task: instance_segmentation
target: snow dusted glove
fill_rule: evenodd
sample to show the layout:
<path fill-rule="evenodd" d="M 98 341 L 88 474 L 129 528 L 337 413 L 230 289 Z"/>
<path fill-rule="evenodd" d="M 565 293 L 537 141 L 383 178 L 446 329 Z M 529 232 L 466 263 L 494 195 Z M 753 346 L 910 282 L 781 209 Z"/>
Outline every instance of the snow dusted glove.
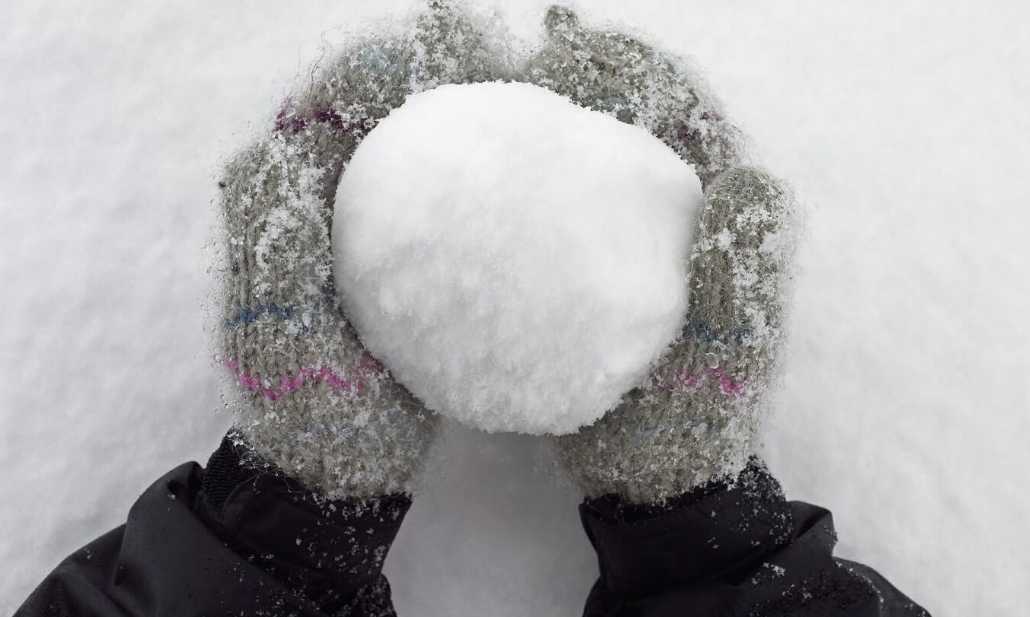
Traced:
<path fill-rule="evenodd" d="M 641 127 L 662 140 L 695 168 L 705 188 L 706 200 L 699 217 L 690 256 L 689 303 L 686 326 L 652 370 L 646 382 L 626 394 L 619 405 L 592 425 L 556 439 L 559 459 L 590 497 L 615 493 L 635 503 L 656 502 L 710 482 L 737 477 L 753 451 L 783 335 L 783 320 L 795 241 L 796 206 L 787 187 L 762 171 L 740 167 L 742 149 L 740 133 L 724 118 L 717 100 L 709 93 L 703 81 L 685 61 L 622 33 L 582 28 L 573 12 L 553 6 L 546 16 L 547 43 L 520 68 L 526 79 L 571 97 L 574 101 Z"/>
<path fill-rule="evenodd" d="M 591 497 L 615 493 L 639 504 L 659 501 L 713 481 L 736 478 L 754 452 L 766 402 L 766 395 L 783 341 L 783 321 L 794 250 L 795 204 L 788 189 L 766 173 L 751 168 L 734 168 L 717 177 L 708 187 L 691 255 L 690 297 L 686 327 L 649 376 L 648 382 L 628 392 L 622 403 L 591 426 L 582 428 L 578 433 L 557 438 L 561 460 Z"/>
<path fill-rule="evenodd" d="M 464 16 L 436 2 L 412 15 L 400 30 L 387 35 L 369 35 L 350 46 L 280 109 L 273 131 L 230 161 L 222 178 L 225 252 L 228 269 L 223 278 L 224 319 L 218 341 L 222 362 L 235 384 L 230 387 L 232 408 L 239 413 L 238 426 L 258 455 L 329 498 L 360 498 L 408 491 L 439 422 L 366 351 L 338 306 L 331 270 L 330 237 L 332 210 L 339 176 L 358 143 L 379 121 L 410 94 L 443 83 L 495 80 L 497 63 L 482 33 Z"/>
<path fill-rule="evenodd" d="M 703 186 L 707 186 L 718 174 L 740 162 L 743 148 L 740 132 L 724 117 L 719 101 L 711 95 L 699 72 L 685 59 L 662 51 L 641 40 L 616 31 L 581 27 L 577 15 L 566 7 L 552 6 L 545 15 L 545 43 L 519 66 L 519 81 L 528 81 L 568 97 L 578 105 L 611 115 L 624 122 L 643 128 L 661 140 L 694 166 Z"/>
<path fill-rule="evenodd" d="M 376 495 L 404 491 L 431 438 L 436 422 L 363 348 L 355 333 L 337 308 L 329 268 L 329 233 L 323 183 L 324 167 L 311 151 L 317 147 L 310 133 L 327 131 L 323 126 L 291 134 L 281 131 L 238 155 L 225 172 L 224 211 L 231 271 L 225 280 L 226 317 L 219 342 L 224 363 L 241 388 L 234 407 L 239 411 L 239 427 L 259 455 L 317 491 L 332 497 Z"/>

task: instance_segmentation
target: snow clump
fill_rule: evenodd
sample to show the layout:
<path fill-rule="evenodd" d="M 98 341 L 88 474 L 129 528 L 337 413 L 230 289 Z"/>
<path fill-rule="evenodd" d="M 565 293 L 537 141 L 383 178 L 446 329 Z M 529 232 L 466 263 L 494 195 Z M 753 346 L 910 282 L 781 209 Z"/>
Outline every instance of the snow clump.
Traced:
<path fill-rule="evenodd" d="M 523 83 L 493 82 L 443 86 L 411 96 L 377 125 L 361 143 L 341 176 L 335 203 L 332 237 L 335 285 L 344 311 L 369 351 L 389 368 L 395 379 L 432 410 L 486 431 L 565 434 L 597 420 L 645 377 L 682 328 L 687 306 L 687 261 L 695 217 L 703 201 L 701 184 L 692 166 L 647 131 L 577 105 L 545 88 Z"/>

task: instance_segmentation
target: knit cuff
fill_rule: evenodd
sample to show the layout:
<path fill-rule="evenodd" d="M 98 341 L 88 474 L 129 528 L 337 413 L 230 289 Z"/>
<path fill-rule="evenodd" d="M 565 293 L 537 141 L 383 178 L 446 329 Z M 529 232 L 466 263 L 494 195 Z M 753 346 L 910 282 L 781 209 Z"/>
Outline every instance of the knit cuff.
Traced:
<path fill-rule="evenodd" d="M 664 590 L 748 567 L 787 541 L 793 528 L 790 508 L 778 483 L 758 459 L 752 459 L 747 468 L 731 483 L 719 482 L 696 488 L 677 497 L 654 504 L 632 504 L 613 494 L 585 501 L 580 507 L 581 518 L 587 534 L 598 555 L 602 583 L 609 592 L 630 595 Z"/>
<path fill-rule="evenodd" d="M 385 601 L 389 605 L 389 587 L 381 573 L 384 559 L 411 504 L 410 496 L 403 494 L 385 495 L 365 500 L 330 500 L 305 488 L 301 484 L 255 454 L 236 431 L 230 431 L 210 459 L 202 480 L 202 491 L 197 503 L 198 516 L 231 548 L 330 613 L 349 605 L 382 602 L 367 596 L 386 594 Z"/>

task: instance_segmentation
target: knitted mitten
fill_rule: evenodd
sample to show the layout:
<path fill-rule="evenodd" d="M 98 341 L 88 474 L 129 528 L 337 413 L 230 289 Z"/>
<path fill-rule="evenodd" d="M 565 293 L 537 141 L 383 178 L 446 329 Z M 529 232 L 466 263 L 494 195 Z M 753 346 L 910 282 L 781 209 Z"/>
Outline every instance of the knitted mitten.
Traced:
<path fill-rule="evenodd" d="M 636 38 L 612 30 L 594 30 L 582 27 L 575 13 L 564 7 L 552 6 L 545 16 L 545 43 L 518 66 L 518 80 L 536 84 L 568 97 L 578 105 L 611 115 L 624 122 L 641 127 L 660 139 L 694 166 L 703 186 L 707 186 L 715 176 L 739 162 L 742 154 L 742 141 L 739 131 L 724 118 L 719 101 L 710 94 L 700 74 L 685 59 L 662 51 Z"/>
<path fill-rule="evenodd" d="M 738 132 L 724 119 L 714 98 L 683 62 L 624 34 L 583 29 L 569 10 L 555 7 L 547 14 L 548 44 L 521 68 L 535 82 L 569 95 L 579 104 L 608 112 L 650 131 L 695 166 L 705 188 L 706 200 L 699 217 L 690 254 L 689 303 L 686 326 L 643 383 L 625 395 L 620 404 L 592 425 L 556 439 L 559 459 L 590 497 L 613 493 L 638 504 L 657 502 L 708 482 L 736 477 L 752 454 L 766 403 L 766 392 L 783 340 L 783 322 L 795 243 L 796 207 L 789 189 L 766 173 L 738 166 L 742 150 Z"/>
<path fill-rule="evenodd" d="M 390 373 L 365 351 L 356 333 L 340 311 L 332 278 L 330 239 L 332 210 L 339 177 L 357 144 L 379 121 L 410 94 L 443 83 L 484 81 L 498 78 L 504 69 L 484 35 L 464 16 L 437 3 L 420 11 L 390 35 L 369 35 L 353 43 L 282 105 L 271 132 L 232 159 L 221 178 L 225 257 L 228 263 L 222 279 L 224 319 L 217 342 L 220 356 L 232 382 L 228 396 L 238 416 L 238 427 L 256 453 L 312 489 L 332 498 L 362 498 L 407 491 L 438 425 L 437 418 L 391 378 Z"/>

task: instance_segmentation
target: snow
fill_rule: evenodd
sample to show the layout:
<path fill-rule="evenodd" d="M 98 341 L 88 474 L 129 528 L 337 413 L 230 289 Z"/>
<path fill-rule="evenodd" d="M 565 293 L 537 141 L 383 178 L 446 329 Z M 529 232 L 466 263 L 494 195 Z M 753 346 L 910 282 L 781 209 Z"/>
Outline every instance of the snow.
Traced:
<path fill-rule="evenodd" d="M 838 554 L 870 564 L 936 615 L 1020 615 L 1030 583 L 1030 448 L 1030 418 L 1029 243 L 1030 161 L 1030 50 L 1024 42 L 1030 7 L 1021 2 L 829 3 L 818 0 L 709 3 L 596 0 L 582 18 L 625 22 L 696 60 L 770 169 L 791 181 L 813 206 L 801 254 L 790 352 L 775 427 L 766 440 L 766 457 L 790 496 L 830 507 L 840 535 Z M 286 83 L 345 33 L 335 28 L 408 7 L 408 0 L 370 2 L 126 3 L 55 1 L 0 3 L 0 278 L 4 286 L 4 316 L 0 324 L 0 614 L 9 614 L 60 558 L 123 521 L 130 505 L 153 479 L 184 460 L 206 460 L 230 420 L 220 410 L 205 334 L 206 247 L 220 162 L 282 98 Z M 556 481 L 543 439 L 521 435 L 491 435 L 452 425 L 441 448 L 433 476 L 417 498 L 385 563 L 400 615 L 577 615 L 597 573 L 596 562 L 577 520 L 575 488 Z M 503 5 L 521 35 L 536 35 L 544 4 L 514 0 Z"/>
<path fill-rule="evenodd" d="M 566 434 L 599 418 L 644 378 L 683 326 L 687 296 L 687 258 L 694 221 L 703 199 L 700 181 L 690 165 L 649 132 L 580 106 L 544 88 L 519 82 L 448 85 L 414 95 L 377 125 L 357 148 L 339 183 L 333 221 L 334 277 L 344 310 L 368 350 L 429 409 L 483 431 Z"/>

